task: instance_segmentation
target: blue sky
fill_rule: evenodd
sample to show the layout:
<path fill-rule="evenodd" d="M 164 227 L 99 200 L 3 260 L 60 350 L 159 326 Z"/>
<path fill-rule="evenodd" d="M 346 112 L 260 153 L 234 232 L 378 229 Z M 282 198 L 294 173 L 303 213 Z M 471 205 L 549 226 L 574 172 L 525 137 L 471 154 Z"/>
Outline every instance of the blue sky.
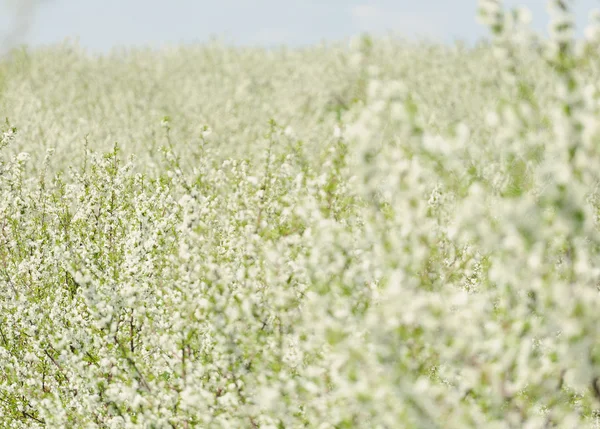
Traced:
<path fill-rule="evenodd" d="M 363 32 L 380 33 L 390 30 L 412 37 L 419 35 L 447 42 L 457 39 L 472 42 L 488 32 L 475 21 L 477 0 L 226 0 L 0 0 L 0 42 L 3 48 L 20 44 L 39 45 L 61 42 L 66 38 L 78 38 L 80 44 L 92 51 L 106 52 L 113 46 L 149 45 L 158 47 L 162 44 L 200 42 L 216 36 L 227 42 L 244 45 L 271 45 L 286 44 L 292 46 L 306 45 L 324 40 L 337 40 Z M 503 2 L 508 7 L 519 5 L 527 6 L 533 14 L 533 28 L 544 33 L 547 23 L 546 0 L 512 0 Z M 578 25 L 582 28 L 586 24 L 589 9 L 600 6 L 599 0 L 575 0 L 575 11 Z"/>

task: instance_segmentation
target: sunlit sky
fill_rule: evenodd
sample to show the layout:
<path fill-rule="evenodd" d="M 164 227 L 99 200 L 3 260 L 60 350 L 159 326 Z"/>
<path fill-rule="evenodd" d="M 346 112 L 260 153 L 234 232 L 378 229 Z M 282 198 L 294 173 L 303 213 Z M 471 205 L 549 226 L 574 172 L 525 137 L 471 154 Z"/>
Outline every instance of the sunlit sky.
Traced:
<path fill-rule="evenodd" d="M 449 43 L 457 39 L 471 42 L 488 33 L 475 19 L 477 0 L 197 0 L 0 0 L 0 41 L 3 49 L 23 44 L 35 46 L 60 42 L 66 38 L 77 39 L 81 45 L 92 51 L 107 52 L 111 47 L 148 45 L 157 47 L 163 44 L 201 42 L 215 37 L 232 44 L 270 46 L 284 44 L 291 46 L 298 46 L 316 43 L 323 40 L 338 40 L 364 32 L 379 34 L 390 30 L 409 37 L 421 36 Z M 545 33 L 548 20 L 545 0 L 512 0 L 503 2 L 506 7 L 525 6 L 533 13 L 533 28 Z M 580 30 L 586 25 L 589 10 L 600 5 L 597 0 L 577 0 L 574 9 Z"/>

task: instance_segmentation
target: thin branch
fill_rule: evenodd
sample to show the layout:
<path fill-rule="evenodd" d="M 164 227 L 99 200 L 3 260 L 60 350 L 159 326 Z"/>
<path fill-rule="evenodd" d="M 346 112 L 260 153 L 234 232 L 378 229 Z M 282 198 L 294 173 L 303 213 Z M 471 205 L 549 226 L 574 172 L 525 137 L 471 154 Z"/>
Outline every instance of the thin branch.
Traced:
<path fill-rule="evenodd" d="M 598 401 L 600 401 L 600 387 L 598 384 L 599 380 L 600 382 L 600 377 L 597 376 L 593 378 L 592 383 L 592 388 L 595 396 Z"/>
<path fill-rule="evenodd" d="M 29 413 L 25 411 L 22 412 L 23 417 L 32 419 L 33 420 L 41 424 L 45 425 L 45 421 L 36 417 Z"/>
<path fill-rule="evenodd" d="M 61 366 L 49 353 L 45 348 L 44 351 L 44 352 L 46 355 L 59 370 L 61 374 L 65 379 L 68 382 L 70 382 L 68 377 L 63 370 Z"/>

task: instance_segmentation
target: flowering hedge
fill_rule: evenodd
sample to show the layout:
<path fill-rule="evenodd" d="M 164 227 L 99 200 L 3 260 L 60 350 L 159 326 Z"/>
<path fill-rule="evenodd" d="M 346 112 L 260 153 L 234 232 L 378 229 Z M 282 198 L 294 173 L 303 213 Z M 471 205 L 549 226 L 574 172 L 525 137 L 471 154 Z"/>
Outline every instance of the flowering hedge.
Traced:
<path fill-rule="evenodd" d="M 492 30 L 492 41 L 472 48 L 359 37 L 350 44 L 276 51 L 230 48 L 216 44 L 89 56 L 75 45 L 14 52 L 1 66 L 0 111 L 7 116 L 0 145 L 0 426 L 8 428 L 62 427 L 235 428 L 494 428 L 597 427 L 600 416 L 600 238 L 599 234 L 600 116 L 600 30 L 594 17 L 584 40 L 574 40 L 567 0 L 554 0 L 550 39 L 539 39 L 528 30 L 526 11 L 504 12 L 496 0 L 481 0 L 479 17 Z"/>

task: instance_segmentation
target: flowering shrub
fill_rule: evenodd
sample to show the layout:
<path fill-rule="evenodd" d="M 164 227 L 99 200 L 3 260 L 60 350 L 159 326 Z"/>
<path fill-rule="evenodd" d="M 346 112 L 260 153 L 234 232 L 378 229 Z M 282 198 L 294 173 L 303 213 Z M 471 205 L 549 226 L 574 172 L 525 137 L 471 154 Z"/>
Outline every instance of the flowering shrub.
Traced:
<path fill-rule="evenodd" d="M 403 43 L 390 39 L 356 38 L 348 48 L 340 45 L 270 52 L 211 45 L 90 57 L 73 45 L 21 53 L 2 65 L 1 111 L 8 117 L 0 134 L 0 426 L 8 428 L 62 427 L 371 428 L 570 428 L 597 427 L 600 416 L 600 262 L 599 209 L 600 135 L 599 34 L 596 17 L 582 41 L 574 40 L 567 1 L 554 0 L 551 39 L 542 41 L 529 32 L 525 11 L 504 12 L 496 0 L 481 0 L 479 17 L 493 32 L 492 42 L 472 48 Z"/>

